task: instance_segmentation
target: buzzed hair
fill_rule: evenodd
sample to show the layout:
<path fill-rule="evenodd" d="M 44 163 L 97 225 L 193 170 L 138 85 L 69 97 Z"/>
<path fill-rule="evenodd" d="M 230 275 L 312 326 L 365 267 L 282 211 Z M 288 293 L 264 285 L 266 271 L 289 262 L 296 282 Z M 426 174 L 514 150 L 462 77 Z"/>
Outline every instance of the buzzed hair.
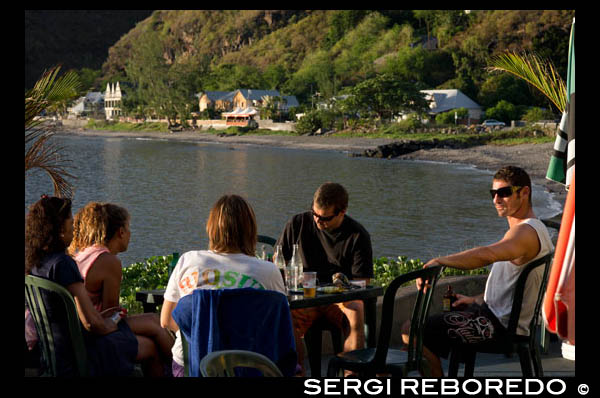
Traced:
<path fill-rule="evenodd" d="M 345 188 L 339 184 L 331 182 L 326 182 L 319 187 L 315 193 L 313 199 L 313 204 L 317 204 L 321 208 L 327 208 L 333 206 L 336 212 L 345 211 L 348 206 L 348 194 Z"/>

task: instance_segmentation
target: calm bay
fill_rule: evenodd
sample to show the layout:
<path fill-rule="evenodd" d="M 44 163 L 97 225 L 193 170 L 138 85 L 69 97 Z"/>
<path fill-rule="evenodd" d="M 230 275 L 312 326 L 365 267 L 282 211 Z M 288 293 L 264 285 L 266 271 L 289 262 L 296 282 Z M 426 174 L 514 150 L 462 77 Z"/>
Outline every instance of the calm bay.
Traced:
<path fill-rule="evenodd" d="M 278 237 L 286 221 L 294 214 L 310 209 L 313 193 L 320 184 L 326 181 L 338 182 L 345 186 L 351 196 L 347 214 L 364 225 L 371 235 L 374 257 L 396 257 L 401 255 L 426 261 L 432 257 L 497 241 L 507 229 L 506 221 L 498 217 L 489 196 L 492 173 L 463 165 L 394 159 L 390 160 L 356 157 L 330 150 L 313 150 L 173 141 L 154 139 L 56 136 L 52 139 L 63 148 L 64 156 L 70 160 L 70 172 L 76 176 L 73 203 L 74 213 L 90 201 L 103 201 L 115 203 L 127 208 L 131 216 L 131 242 L 127 251 L 119 255 L 124 266 L 151 256 L 208 248 L 205 226 L 210 208 L 219 197 L 227 192 L 244 196 L 255 209 L 260 234 Z M 51 181 L 43 171 L 28 172 L 25 182 L 25 210 L 43 194 L 53 194 Z M 560 213 L 561 206 L 541 186 L 533 185 L 534 210 L 541 219 Z"/>

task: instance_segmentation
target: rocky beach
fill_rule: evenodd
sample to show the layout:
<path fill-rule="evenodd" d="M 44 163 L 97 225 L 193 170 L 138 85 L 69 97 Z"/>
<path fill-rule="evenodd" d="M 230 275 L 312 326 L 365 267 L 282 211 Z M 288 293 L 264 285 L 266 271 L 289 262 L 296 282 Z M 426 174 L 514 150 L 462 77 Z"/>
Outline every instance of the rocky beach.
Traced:
<path fill-rule="evenodd" d="M 122 132 L 76 129 L 57 130 L 57 134 L 89 136 L 154 139 L 163 140 L 172 140 L 203 143 L 217 143 L 234 146 L 243 145 L 264 145 L 289 148 L 319 150 L 331 150 L 345 152 L 354 155 L 363 155 L 367 150 L 375 151 L 381 146 L 388 145 L 398 141 L 393 139 L 325 136 L 252 135 L 229 135 L 225 133 L 217 134 L 192 131 L 185 131 L 173 133 L 155 132 Z M 553 143 L 543 143 L 539 144 L 523 144 L 506 146 L 492 145 L 482 145 L 465 148 L 439 148 L 421 149 L 398 156 L 399 159 L 432 161 L 465 164 L 472 165 L 480 169 L 494 171 L 505 165 L 510 164 L 524 168 L 530 175 L 534 183 L 545 187 L 547 191 L 551 192 L 556 200 L 562 204 L 566 197 L 566 191 L 563 185 L 547 180 L 545 176 L 553 148 Z"/>

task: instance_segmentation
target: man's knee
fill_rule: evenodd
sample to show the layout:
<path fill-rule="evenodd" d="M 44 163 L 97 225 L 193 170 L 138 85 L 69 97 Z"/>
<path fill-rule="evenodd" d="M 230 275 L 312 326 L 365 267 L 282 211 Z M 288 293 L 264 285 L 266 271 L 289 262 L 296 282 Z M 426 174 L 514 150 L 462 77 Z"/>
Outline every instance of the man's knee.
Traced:
<path fill-rule="evenodd" d="M 352 328 L 359 327 L 364 324 L 364 306 L 363 302 L 359 300 L 341 303 L 339 305 L 340 310 L 342 311 L 348 320 Z"/>
<path fill-rule="evenodd" d="M 407 320 L 402 324 L 401 328 L 401 332 L 403 340 L 406 344 L 408 341 L 408 340 L 410 332 L 410 327 L 411 323 L 410 320 Z"/>

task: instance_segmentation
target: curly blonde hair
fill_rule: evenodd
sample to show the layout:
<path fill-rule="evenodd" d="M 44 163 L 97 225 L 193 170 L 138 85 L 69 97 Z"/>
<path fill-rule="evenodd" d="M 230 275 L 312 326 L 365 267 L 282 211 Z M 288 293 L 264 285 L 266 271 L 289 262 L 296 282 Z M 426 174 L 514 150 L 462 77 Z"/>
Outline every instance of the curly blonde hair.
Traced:
<path fill-rule="evenodd" d="M 68 251 L 72 255 L 86 248 L 95 245 L 101 245 L 106 246 L 110 240 L 121 227 L 125 227 L 129 220 L 129 214 L 125 208 L 109 203 L 89 202 L 75 214 L 73 222 L 73 239 Z"/>

